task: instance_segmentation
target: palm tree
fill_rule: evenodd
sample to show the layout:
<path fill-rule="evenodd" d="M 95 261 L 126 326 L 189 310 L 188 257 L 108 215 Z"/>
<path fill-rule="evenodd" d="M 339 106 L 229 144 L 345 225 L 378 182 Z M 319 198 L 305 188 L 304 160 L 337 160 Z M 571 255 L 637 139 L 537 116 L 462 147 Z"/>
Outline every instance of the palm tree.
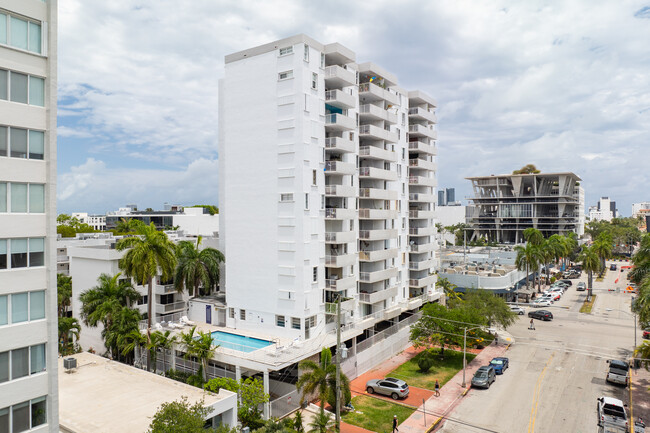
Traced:
<path fill-rule="evenodd" d="M 122 355 L 128 355 L 132 353 L 134 354 L 134 358 L 142 354 L 142 348 L 146 346 L 147 342 L 146 336 L 138 329 L 134 329 L 127 334 L 118 336 L 119 343 L 122 349 L 121 350 Z M 140 349 L 136 352 L 136 348 Z M 134 363 L 138 360 L 134 359 Z"/>
<path fill-rule="evenodd" d="M 203 380 L 207 382 L 207 373 L 208 361 L 214 354 L 219 345 L 214 345 L 211 333 L 199 332 L 197 337 L 195 335 L 196 326 L 193 326 L 188 333 L 182 333 L 180 337 L 182 343 L 185 348 L 185 356 L 187 360 L 194 356 L 200 360 Z"/>
<path fill-rule="evenodd" d="M 540 245 L 544 242 L 544 237 L 542 232 L 535 228 L 531 227 L 526 229 L 522 232 L 524 239 L 528 242 L 534 245 Z"/>
<path fill-rule="evenodd" d="M 332 429 L 334 422 L 332 419 L 331 414 L 325 412 L 322 406 L 319 413 L 314 417 L 312 421 L 309 425 L 310 428 L 309 433 L 326 433 Z"/>
<path fill-rule="evenodd" d="M 134 279 L 137 284 L 148 286 L 147 309 L 147 337 L 149 343 L 151 334 L 153 295 L 153 279 L 160 272 L 163 280 L 170 280 L 177 262 L 174 243 L 170 241 L 165 233 L 156 230 L 155 226 L 152 222 L 149 226 L 142 224 L 137 225 L 135 229 L 138 236 L 120 239 L 115 246 L 118 251 L 128 250 L 119 262 L 120 268 L 124 270 L 126 274 Z M 150 357 L 148 353 L 147 360 L 147 369 L 150 369 Z"/>
<path fill-rule="evenodd" d="M 106 274 L 101 274 L 98 279 L 98 285 L 81 293 L 79 297 L 82 304 L 80 315 L 84 324 L 91 327 L 96 327 L 100 322 L 103 326 L 102 335 L 104 338 L 110 331 L 116 316 L 123 308 L 128 307 L 141 297 L 140 293 L 131 287 L 130 283 L 126 279 L 119 280 L 120 273 L 113 276 Z M 111 352 L 113 356 L 118 355 L 117 345 L 110 345 L 105 338 L 106 346 Z"/>
<path fill-rule="evenodd" d="M 60 354 L 65 355 L 70 353 L 70 349 L 74 347 L 74 341 L 79 339 L 79 336 L 81 331 L 81 327 L 77 319 L 73 317 L 58 317 L 58 325 L 59 343 L 60 341 L 59 350 Z M 72 336 L 72 342 L 70 340 Z"/>
<path fill-rule="evenodd" d="M 588 272 L 588 297 L 590 298 L 592 296 L 592 292 L 593 272 L 600 270 L 600 261 L 598 256 L 593 247 L 584 246 L 578 260 L 582 262 L 582 267 L 584 271 Z"/>
<path fill-rule="evenodd" d="M 332 363 L 332 355 L 330 349 L 326 347 L 322 349 L 319 363 L 309 360 L 304 360 L 299 363 L 299 369 L 304 371 L 296 383 L 296 388 L 302 391 L 301 404 L 307 396 L 316 393 L 320 402 L 321 409 L 323 409 L 327 400 L 334 408 L 337 404 L 348 403 L 350 396 L 349 378 L 341 372 L 340 376 L 341 394 L 343 397 L 342 402 L 338 402 L 336 396 L 336 365 Z"/>
<path fill-rule="evenodd" d="M 163 356 L 163 372 L 166 365 L 166 352 L 174 347 L 174 345 L 177 341 L 177 335 L 170 335 L 172 331 L 166 330 L 164 333 L 159 331 L 155 331 L 151 333 L 151 345 L 154 351 L 151 352 L 152 360 L 155 366 L 156 365 L 157 349 L 161 349 Z"/>
<path fill-rule="evenodd" d="M 600 267 L 602 272 L 605 268 L 605 260 L 611 256 L 612 252 L 612 244 L 611 237 L 607 234 L 603 232 L 592 245 L 593 250 L 599 258 L 601 263 Z"/>
<path fill-rule="evenodd" d="M 529 278 L 530 270 L 537 267 L 540 261 L 539 251 L 537 247 L 528 242 L 523 246 L 519 245 L 515 246 L 515 250 L 517 253 L 515 264 L 518 270 L 526 270 L 526 289 L 530 288 L 529 287 Z"/>
<path fill-rule="evenodd" d="M 640 345 L 635 348 L 634 355 L 635 358 L 639 358 L 646 369 L 648 369 L 650 365 L 650 341 L 644 339 L 644 342 Z"/>
<path fill-rule="evenodd" d="M 199 294 L 199 288 L 202 287 L 208 294 L 218 285 L 220 272 L 219 271 L 220 264 L 224 262 L 225 258 L 223 254 L 218 250 L 211 247 L 200 249 L 200 245 L 203 237 L 199 236 L 195 245 L 192 241 L 183 241 L 179 242 L 177 247 L 178 265 L 175 270 L 174 279 L 175 287 L 180 293 L 187 289 L 191 297 Z"/>
<path fill-rule="evenodd" d="M 120 361 L 120 356 L 123 349 L 124 342 L 123 337 L 133 332 L 139 332 L 139 323 L 141 319 L 141 316 L 138 310 L 127 307 L 121 307 L 118 311 L 114 313 L 112 322 L 110 326 L 102 331 L 106 346 L 112 348 L 111 351 Z"/>
<path fill-rule="evenodd" d="M 634 267 L 629 274 L 630 279 L 637 284 L 641 284 L 645 277 L 650 274 L 650 235 L 646 234 L 641 239 L 639 248 L 633 257 L 632 260 Z"/>
<path fill-rule="evenodd" d="M 460 301 L 461 299 L 460 295 L 454 290 L 458 287 L 445 278 L 439 278 L 436 282 L 436 287 L 441 288 L 445 294 L 447 298 L 451 300 L 454 299 Z"/>
<path fill-rule="evenodd" d="M 72 277 L 57 273 L 57 309 L 59 317 L 63 317 L 67 309 L 71 305 L 72 289 Z"/>
<path fill-rule="evenodd" d="M 140 220 L 135 219 L 131 218 L 121 218 L 116 225 L 115 230 L 120 233 L 128 233 L 136 231 L 137 227 L 140 225 L 144 225 L 144 223 Z"/>
<path fill-rule="evenodd" d="M 555 247 L 553 243 L 550 238 L 545 239 L 539 247 L 540 260 L 540 264 L 543 264 L 546 270 L 546 284 L 549 284 L 549 278 L 550 272 L 549 268 L 551 260 L 555 257 Z M 541 276 L 539 284 L 541 285 Z"/>

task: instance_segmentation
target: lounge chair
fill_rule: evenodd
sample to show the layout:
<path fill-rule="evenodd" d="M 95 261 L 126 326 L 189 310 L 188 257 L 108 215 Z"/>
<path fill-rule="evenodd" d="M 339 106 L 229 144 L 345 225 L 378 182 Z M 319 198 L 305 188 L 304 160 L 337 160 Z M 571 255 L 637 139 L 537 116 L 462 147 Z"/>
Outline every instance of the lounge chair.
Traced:
<path fill-rule="evenodd" d="M 185 324 L 186 325 L 191 326 L 195 325 L 195 323 L 187 318 L 187 316 L 182 316 L 180 319 L 181 324 Z"/>
<path fill-rule="evenodd" d="M 163 327 L 161 323 L 155 323 L 153 327 L 154 327 L 154 329 L 158 331 L 162 331 L 163 329 Z"/>

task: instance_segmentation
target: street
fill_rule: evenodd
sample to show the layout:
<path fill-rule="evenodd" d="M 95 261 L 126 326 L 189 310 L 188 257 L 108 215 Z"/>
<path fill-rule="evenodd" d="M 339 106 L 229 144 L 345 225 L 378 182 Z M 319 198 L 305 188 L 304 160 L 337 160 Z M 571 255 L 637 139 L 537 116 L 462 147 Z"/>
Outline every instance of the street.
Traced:
<path fill-rule="evenodd" d="M 572 280 L 573 284 L 561 299 L 552 306 L 543 308 L 552 312 L 555 318 L 549 322 L 535 321 L 536 330 L 528 330 L 530 319 L 525 315 L 518 318 L 517 323 L 508 329 L 515 341 L 506 354 L 510 359 L 510 366 L 488 390 L 472 389 L 453 411 L 440 431 L 449 433 L 472 432 L 592 432 L 597 431 L 596 398 L 604 395 L 614 397 L 630 403 L 626 388 L 606 383 L 607 359 L 625 359 L 630 356 L 634 343 L 634 316 L 630 311 L 630 294 L 624 292 L 627 270 L 621 274 L 619 261 L 617 271 L 609 271 L 603 283 L 594 281 L 593 293 L 597 298 L 591 314 L 578 313 L 588 292 L 576 292 L 577 282 L 588 280 L 584 271 L 581 278 Z M 641 331 L 637 331 L 637 340 L 641 342 Z M 619 292 L 607 290 L 619 287 Z"/>

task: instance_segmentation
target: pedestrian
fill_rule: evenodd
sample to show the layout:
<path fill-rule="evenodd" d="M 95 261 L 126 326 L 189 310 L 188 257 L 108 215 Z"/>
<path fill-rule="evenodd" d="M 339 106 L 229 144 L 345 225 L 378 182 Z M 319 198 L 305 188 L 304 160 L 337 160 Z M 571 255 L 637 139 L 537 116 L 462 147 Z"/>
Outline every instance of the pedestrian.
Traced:
<path fill-rule="evenodd" d="M 399 432 L 398 427 L 398 420 L 396 415 L 394 415 L 393 421 L 392 426 L 393 424 L 393 433 L 395 433 Z"/>
<path fill-rule="evenodd" d="M 531 317 L 529 329 L 531 330 L 535 330 L 534 321 L 533 317 L 532 319 Z"/>
<path fill-rule="evenodd" d="M 435 396 L 440 396 L 440 391 L 439 393 L 440 387 L 440 385 L 437 379 L 436 378 L 435 384 L 435 388 L 434 386 L 435 392 Z"/>

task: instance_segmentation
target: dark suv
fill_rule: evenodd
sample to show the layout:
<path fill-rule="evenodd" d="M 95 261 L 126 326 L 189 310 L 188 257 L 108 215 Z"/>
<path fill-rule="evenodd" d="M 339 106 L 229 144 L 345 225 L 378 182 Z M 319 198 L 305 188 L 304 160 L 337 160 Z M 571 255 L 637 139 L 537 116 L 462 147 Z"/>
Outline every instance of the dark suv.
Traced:
<path fill-rule="evenodd" d="M 528 313 L 528 317 L 537 319 L 545 321 L 550 321 L 554 318 L 551 312 L 546 310 L 533 310 Z"/>
<path fill-rule="evenodd" d="M 481 366 L 475 373 L 471 381 L 472 387 L 478 387 L 489 388 L 491 384 L 495 381 L 496 377 L 495 369 L 491 366 Z"/>

